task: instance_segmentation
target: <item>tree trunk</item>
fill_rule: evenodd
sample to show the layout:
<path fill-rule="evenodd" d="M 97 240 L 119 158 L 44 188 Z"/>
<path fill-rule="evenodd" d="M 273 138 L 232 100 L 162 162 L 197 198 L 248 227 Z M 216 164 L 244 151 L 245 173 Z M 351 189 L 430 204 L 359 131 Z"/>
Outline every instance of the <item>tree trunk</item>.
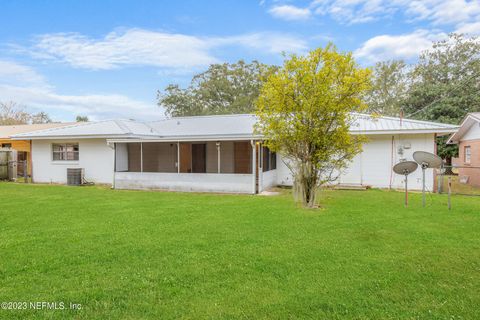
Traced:
<path fill-rule="evenodd" d="M 300 169 L 295 180 L 295 192 L 300 193 L 303 206 L 309 208 L 314 208 L 316 205 L 317 182 L 317 173 L 315 169 L 309 164 L 303 164 Z M 297 198 L 299 198 L 297 193 Z"/>

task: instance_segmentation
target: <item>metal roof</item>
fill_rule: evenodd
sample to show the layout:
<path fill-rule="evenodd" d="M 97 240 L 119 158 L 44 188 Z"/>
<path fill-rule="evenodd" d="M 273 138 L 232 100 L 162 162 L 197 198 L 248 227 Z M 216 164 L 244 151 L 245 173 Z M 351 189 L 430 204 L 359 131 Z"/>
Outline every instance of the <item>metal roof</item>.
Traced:
<path fill-rule="evenodd" d="M 435 133 L 450 133 L 454 132 L 458 129 L 457 125 L 448 124 L 426 121 L 392 117 L 353 113 L 354 122 L 350 130 L 356 133 L 366 133 L 379 134 L 383 132 L 388 133 L 396 132 L 395 133 L 421 132 L 423 131 Z"/>
<path fill-rule="evenodd" d="M 76 123 L 72 125 L 36 131 L 13 135 L 12 138 L 17 139 L 25 138 L 26 139 L 45 139 L 81 137 L 90 138 L 101 138 L 124 137 L 139 137 L 151 135 L 157 136 L 153 129 L 144 123 L 131 120 L 125 120 L 108 120 L 93 122 Z"/>
<path fill-rule="evenodd" d="M 79 138 L 94 138 L 92 137 L 116 139 L 175 140 L 180 140 L 189 138 L 196 139 L 222 139 L 233 138 L 238 139 L 243 138 L 247 139 L 255 137 L 253 129 L 257 117 L 251 114 L 240 114 L 238 115 L 220 115 L 185 117 L 178 117 L 149 122 L 139 122 L 131 120 L 108 120 L 74 125 L 31 132 L 12 136 L 16 139 L 26 138 L 31 139 Z M 459 126 L 439 123 L 389 117 L 377 117 L 365 114 L 352 114 L 354 121 L 350 131 L 355 134 L 392 134 L 415 133 L 451 133 L 456 131 Z"/>
<path fill-rule="evenodd" d="M 0 126 L 0 139 L 9 139 L 13 135 L 25 133 L 52 128 L 58 127 L 62 127 L 73 124 L 75 123 L 45 123 L 41 124 L 28 124 L 14 125 L 10 125 Z"/>
<path fill-rule="evenodd" d="M 208 116 L 186 117 L 177 117 L 148 123 L 148 125 L 154 129 L 161 137 L 176 136 L 229 136 L 244 135 L 249 136 L 253 135 L 254 125 L 257 121 L 255 116 L 250 114 L 242 114 L 238 115 L 220 115 Z"/>

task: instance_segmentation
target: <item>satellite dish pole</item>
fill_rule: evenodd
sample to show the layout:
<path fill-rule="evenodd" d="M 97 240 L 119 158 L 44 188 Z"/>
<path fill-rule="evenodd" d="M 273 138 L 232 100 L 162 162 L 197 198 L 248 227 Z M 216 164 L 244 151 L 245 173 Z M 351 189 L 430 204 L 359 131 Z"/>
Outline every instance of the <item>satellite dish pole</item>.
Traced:
<path fill-rule="evenodd" d="M 413 172 L 417 169 L 418 165 L 416 162 L 412 161 L 406 161 L 398 163 L 393 167 L 393 171 L 398 174 L 406 176 L 405 177 L 405 207 L 409 206 L 408 205 L 408 175 Z"/>
<path fill-rule="evenodd" d="M 422 168 L 422 206 L 425 207 L 426 205 L 426 198 L 425 191 L 426 187 L 425 178 L 425 172 L 427 167 L 423 162 L 421 166 Z"/>
<path fill-rule="evenodd" d="M 440 168 L 442 165 L 442 159 L 435 154 L 423 151 L 417 151 L 413 153 L 414 160 L 421 166 L 422 170 L 422 204 L 424 208 L 426 205 L 425 190 L 426 192 L 426 180 L 425 175 L 426 169 L 431 168 Z"/>

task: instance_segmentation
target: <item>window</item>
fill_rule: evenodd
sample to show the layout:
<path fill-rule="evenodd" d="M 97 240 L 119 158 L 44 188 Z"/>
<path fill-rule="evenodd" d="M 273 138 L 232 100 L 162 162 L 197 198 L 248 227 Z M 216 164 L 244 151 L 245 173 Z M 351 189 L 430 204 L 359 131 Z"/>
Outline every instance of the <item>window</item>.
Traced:
<path fill-rule="evenodd" d="M 79 147 L 78 143 L 68 143 L 66 144 L 53 144 L 52 146 L 52 150 L 53 154 L 52 159 L 55 161 L 75 161 L 79 160 Z"/>
<path fill-rule="evenodd" d="M 277 168 L 276 157 L 276 153 L 274 152 L 272 152 L 270 153 L 271 157 L 271 170 L 276 170 Z"/>
<path fill-rule="evenodd" d="M 266 172 L 270 170 L 270 151 L 267 147 L 263 147 L 262 151 L 263 153 L 263 171 Z"/>
<path fill-rule="evenodd" d="M 471 162 L 471 150 L 470 146 L 465 146 L 464 149 L 464 162 L 468 164 Z"/>
<path fill-rule="evenodd" d="M 11 148 L 12 146 L 12 144 L 10 143 L 3 143 L 2 146 L 2 148 Z"/>
<path fill-rule="evenodd" d="M 276 153 L 271 151 L 267 147 L 263 147 L 262 151 L 263 153 L 263 172 L 265 172 L 276 169 Z"/>

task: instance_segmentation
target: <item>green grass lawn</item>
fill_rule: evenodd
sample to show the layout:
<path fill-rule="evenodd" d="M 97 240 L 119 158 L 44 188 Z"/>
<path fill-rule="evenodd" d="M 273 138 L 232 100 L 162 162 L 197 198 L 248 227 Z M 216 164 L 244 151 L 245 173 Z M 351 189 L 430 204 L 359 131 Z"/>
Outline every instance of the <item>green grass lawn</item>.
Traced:
<path fill-rule="evenodd" d="M 411 207 L 403 208 L 403 193 L 374 190 L 364 191 L 326 191 L 322 195 L 323 210 L 304 210 L 296 206 L 288 193 L 273 197 L 155 192 L 118 191 L 97 187 L 73 187 L 0 183 L 0 301 L 81 303 L 82 310 L 0 310 L 0 319 L 63 319 L 67 318 L 86 319 L 442 319 L 480 319 L 480 197 L 453 196 L 453 210 L 447 211 L 445 196 L 430 196 L 427 209 L 421 208 L 421 194 L 411 194 Z"/>

